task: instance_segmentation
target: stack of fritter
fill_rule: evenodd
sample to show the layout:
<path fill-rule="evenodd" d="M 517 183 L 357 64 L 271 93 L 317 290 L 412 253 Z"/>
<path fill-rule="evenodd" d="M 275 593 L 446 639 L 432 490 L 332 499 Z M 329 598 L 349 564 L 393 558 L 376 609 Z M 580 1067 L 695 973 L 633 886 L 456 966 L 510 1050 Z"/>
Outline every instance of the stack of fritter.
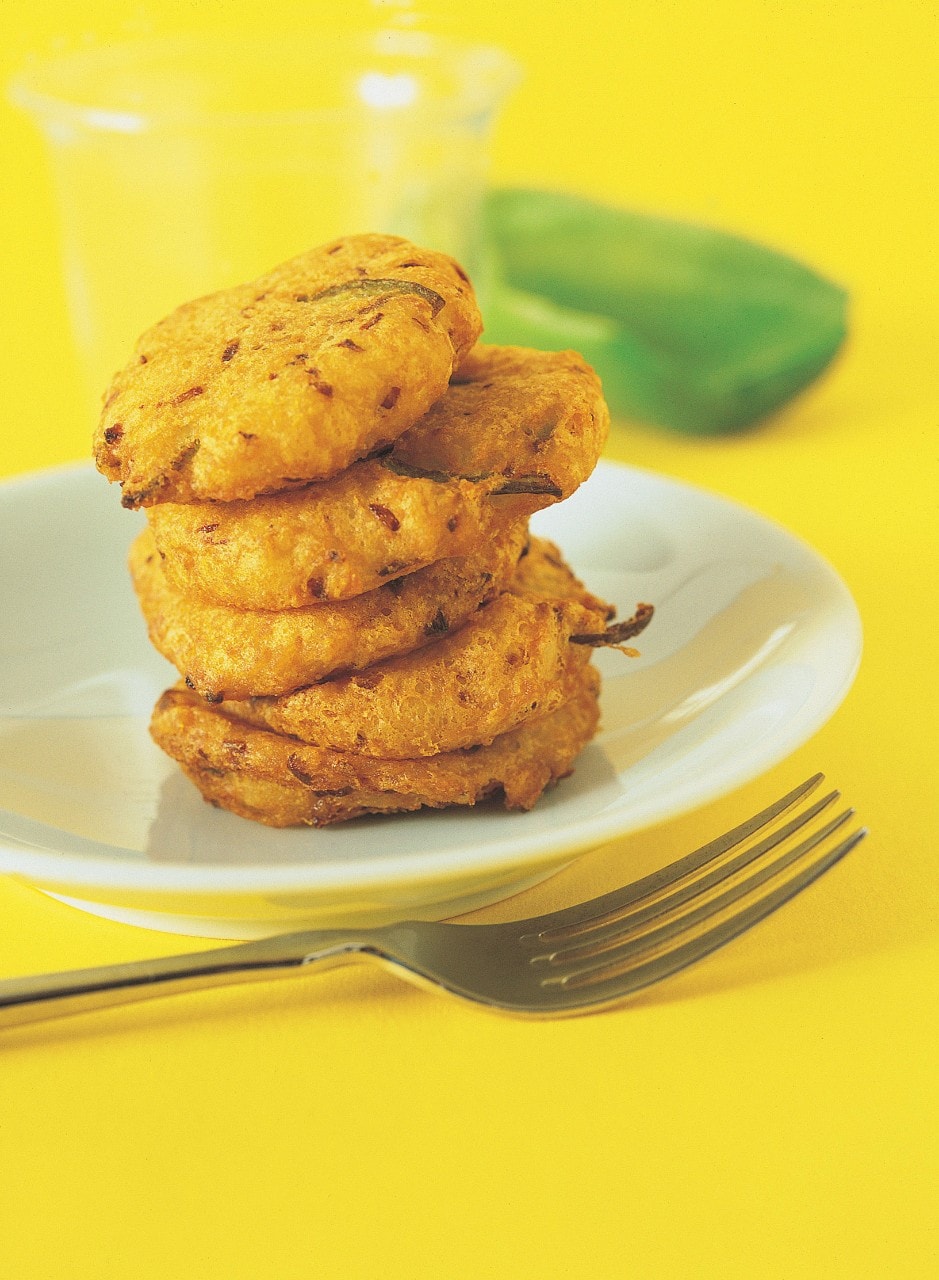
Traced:
<path fill-rule="evenodd" d="M 547 784 L 563 776 L 596 729 L 598 678 L 588 660 L 592 645 L 621 642 L 643 627 L 648 611 L 615 628 L 607 625 L 612 611 L 577 582 L 552 545 L 527 535 L 531 513 L 570 494 L 592 471 L 609 421 L 598 380 L 578 355 L 476 346 L 482 324 L 469 280 L 453 260 L 390 236 L 356 236 L 337 241 L 286 263 L 258 281 L 187 304 L 145 334 L 107 395 L 94 449 L 100 471 L 122 485 L 124 506 L 147 508 L 149 525 L 131 548 L 132 575 L 153 643 L 185 677 L 158 701 L 150 731 L 211 802 L 270 825 L 323 824 L 367 813 L 476 802 L 499 793 L 510 808 L 530 808 Z"/>

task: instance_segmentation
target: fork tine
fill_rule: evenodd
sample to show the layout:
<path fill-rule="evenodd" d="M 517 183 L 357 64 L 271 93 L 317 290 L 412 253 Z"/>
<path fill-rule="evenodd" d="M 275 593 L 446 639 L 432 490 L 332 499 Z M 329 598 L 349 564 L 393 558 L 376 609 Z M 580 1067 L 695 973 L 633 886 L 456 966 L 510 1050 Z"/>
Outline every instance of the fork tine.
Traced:
<path fill-rule="evenodd" d="M 619 937 L 626 929 L 634 930 L 648 921 L 675 911 L 681 905 L 707 892 L 788 840 L 837 799 L 840 793 L 835 791 L 818 800 L 757 843 L 746 847 L 727 861 L 714 857 L 695 872 L 690 872 L 655 894 L 648 894 L 634 902 L 629 909 L 611 912 L 573 928 L 542 931 L 538 936 L 542 944 L 563 943 L 582 938 L 584 947 L 594 946 L 609 938 Z M 813 842 L 803 846 L 804 852 L 852 814 L 849 809 L 820 833 Z"/>
<path fill-rule="evenodd" d="M 582 942 L 560 948 L 544 955 L 532 957 L 530 962 L 565 966 L 564 979 L 576 979 L 642 952 L 649 952 L 677 935 L 688 934 L 699 924 L 724 910 L 780 874 L 824 841 L 853 815 L 853 810 L 848 809 L 808 836 L 805 840 L 786 849 L 774 858 L 763 857 L 746 878 L 737 878 L 735 863 L 728 864 L 726 873 L 713 878 L 710 887 L 729 884 L 723 891 L 708 894 L 689 910 L 681 910 L 688 899 L 686 895 L 675 895 L 675 904 L 650 918 L 660 922 L 646 929 L 649 917 L 643 912 L 625 919 L 616 933 L 608 929 L 600 939 L 591 934 Z"/>
<path fill-rule="evenodd" d="M 552 930 L 573 928 L 622 909 L 677 882 L 735 847 L 772 822 L 814 791 L 824 779 L 823 773 L 818 773 L 750 819 L 682 858 L 628 885 L 587 901 L 531 919 L 531 924 L 538 926 L 537 930 L 521 935 L 520 941 L 543 941 Z M 523 927 L 527 921 L 517 921 L 515 927 Z"/>
<path fill-rule="evenodd" d="M 800 872 L 717 925 L 662 953 L 646 959 L 607 967 L 611 971 L 605 977 L 603 970 L 589 974 L 578 981 L 571 978 L 543 984 L 541 990 L 543 1012 L 585 1009 L 616 1002 L 689 966 L 736 938 L 796 896 L 844 857 L 868 833 L 862 827 L 826 853 L 821 854 Z"/>

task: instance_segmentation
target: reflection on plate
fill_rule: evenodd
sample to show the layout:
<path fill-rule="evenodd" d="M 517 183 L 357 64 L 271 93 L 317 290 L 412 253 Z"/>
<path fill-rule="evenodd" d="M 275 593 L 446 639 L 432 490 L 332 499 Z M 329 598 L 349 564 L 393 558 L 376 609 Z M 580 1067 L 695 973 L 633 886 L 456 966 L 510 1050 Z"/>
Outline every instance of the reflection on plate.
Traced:
<path fill-rule="evenodd" d="M 812 734 L 840 703 L 855 673 L 862 643 L 857 612 L 844 585 L 817 554 L 780 528 L 737 505 L 658 476 L 604 463 L 572 499 L 536 517 L 532 527 L 558 541 L 576 570 L 626 617 L 641 599 L 657 607 L 637 660 L 602 651 L 596 659 L 604 677 L 601 733 L 578 760 L 576 771 L 527 814 L 508 814 L 497 805 L 360 820 L 324 830 L 270 830 L 210 807 L 148 738 L 151 705 L 177 673 L 150 648 L 124 567 L 125 553 L 140 519 L 121 510 L 115 493 L 87 466 L 60 469 L 0 486 L 0 600 L 0 868 L 80 906 L 121 919 L 182 932 L 239 938 L 287 928 L 453 914 L 512 893 L 554 871 L 577 853 L 715 798 L 772 766 Z"/>

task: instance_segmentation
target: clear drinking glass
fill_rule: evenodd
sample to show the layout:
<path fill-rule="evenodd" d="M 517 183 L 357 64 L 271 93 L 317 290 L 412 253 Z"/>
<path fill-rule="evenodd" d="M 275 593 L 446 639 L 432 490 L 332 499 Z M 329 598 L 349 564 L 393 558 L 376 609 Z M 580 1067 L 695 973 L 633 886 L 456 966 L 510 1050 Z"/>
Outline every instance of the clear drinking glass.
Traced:
<path fill-rule="evenodd" d="M 177 38 L 112 45 L 44 63 L 21 74 L 10 87 L 13 100 L 35 117 L 48 144 L 61 216 L 65 279 L 77 343 L 96 402 L 114 370 L 124 362 L 139 332 L 183 300 L 253 277 L 292 255 L 342 234 L 366 231 L 395 232 L 455 255 L 471 272 L 479 268 L 478 209 L 485 182 L 492 128 L 500 105 L 518 78 L 516 63 L 500 49 L 462 44 L 411 31 L 390 30 L 369 35 L 307 34 L 266 40 Z"/>

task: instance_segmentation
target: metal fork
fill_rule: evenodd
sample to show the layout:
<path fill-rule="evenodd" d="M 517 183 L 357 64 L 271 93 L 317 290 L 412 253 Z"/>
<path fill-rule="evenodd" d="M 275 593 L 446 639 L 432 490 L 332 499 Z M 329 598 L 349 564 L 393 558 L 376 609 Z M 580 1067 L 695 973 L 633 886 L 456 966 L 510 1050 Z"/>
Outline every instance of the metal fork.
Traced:
<path fill-rule="evenodd" d="M 0 1025 L 14 1024 L 205 987 L 299 974 L 357 959 L 376 961 L 419 985 L 450 993 L 475 1003 L 523 1015 L 549 1017 L 589 1011 L 608 1006 L 687 967 L 738 936 L 799 893 L 849 852 L 867 833 L 862 827 L 845 836 L 840 830 L 853 815 L 851 808 L 828 818 L 837 790 L 806 804 L 823 779 L 819 773 L 753 817 L 686 857 L 625 887 L 561 910 L 511 923 L 473 925 L 415 921 L 375 928 L 296 932 L 192 954 L 0 981 Z M 778 819 L 793 809 L 795 814 L 777 826 Z"/>

